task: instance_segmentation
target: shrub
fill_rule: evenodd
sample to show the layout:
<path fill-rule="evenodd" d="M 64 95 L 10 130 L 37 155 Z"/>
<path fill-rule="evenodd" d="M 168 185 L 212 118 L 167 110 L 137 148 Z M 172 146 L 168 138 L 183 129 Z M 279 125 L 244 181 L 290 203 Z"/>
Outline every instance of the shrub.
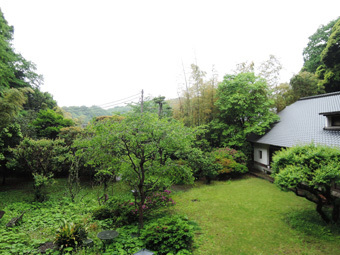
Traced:
<path fill-rule="evenodd" d="M 135 204 L 129 200 L 125 200 L 124 198 L 117 197 L 113 197 L 108 200 L 104 206 L 98 208 L 93 211 L 93 217 L 98 220 L 111 219 L 116 223 L 113 223 L 117 226 L 121 226 L 130 224 L 136 221 L 137 221 L 136 210 Z"/>
<path fill-rule="evenodd" d="M 87 235 L 87 231 L 81 224 L 77 223 L 69 223 L 65 221 L 64 221 L 58 230 L 55 238 L 54 243 L 60 247 L 62 249 L 70 247 L 74 247 L 74 248 L 82 244 L 85 239 L 86 239 Z"/>
<path fill-rule="evenodd" d="M 194 235 L 193 228 L 189 223 L 189 222 L 186 218 L 179 216 L 172 216 L 170 217 L 164 217 L 151 222 L 144 227 L 141 231 L 141 239 L 144 241 L 147 248 L 153 251 L 158 251 L 158 254 L 176 253 L 183 249 L 187 250 L 191 250 Z"/>
<path fill-rule="evenodd" d="M 174 205 L 175 203 L 170 196 L 171 191 L 169 190 L 165 190 L 162 192 L 155 192 L 151 194 L 152 195 L 146 197 L 145 206 L 146 207 L 144 207 L 146 211 L 151 211 L 156 210 L 160 208 Z"/>
<path fill-rule="evenodd" d="M 244 153 L 240 151 L 226 147 L 227 148 L 219 148 L 211 152 L 211 154 L 214 158 L 215 159 L 215 163 L 220 164 L 221 168 L 218 172 L 220 176 L 223 175 L 238 174 L 245 173 L 249 170 L 248 169 L 246 165 L 247 163 L 247 159 Z"/>
<path fill-rule="evenodd" d="M 112 219 L 115 223 L 116 226 L 121 226 L 130 224 L 137 221 L 138 217 L 138 205 L 131 201 L 123 198 L 118 197 L 114 197 L 109 199 L 105 205 L 97 208 L 93 212 L 93 217 L 98 220 Z M 150 215 L 158 210 L 158 209 L 174 205 L 175 203 L 170 196 L 171 191 L 167 190 L 162 191 L 164 192 L 155 192 L 148 196 L 147 196 L 143 206 L 142 207 L 144 215 Z"/>
<path fill-rule="evenodd" d="M 194 168 L 194 174 L 195 178 L 200 179 L 198 178 L 204 177 L 205 178 L 207 183 L 208 183 L 217 176 L 218 172 L 221 168 L 221 166 L 215 162 L 214 161 L 214 157 L 212 157 L 209 153 L 205 153 L 198 149 L 193 149 L 188 157 L 188 164 L 193 170 Z"/>
<path fill-rule="evenodd" d="M 46 188 L 51 185 L 55 183 L 54 179 L 53 178 L 53 174 L 43 175 L 44 174 L 33 173 L 34 183 L 34 195 L 35 201 L 40 202 L 47 200 L 47 192 Z"/>
<path fill-rule="evenodd" d="M 108 208 L 105 206 L 101 206 L 97 208 L 92 212 L 94 219 L 99 220 L 104 220 L 109 218 L 112 217 L 112 211 Z"/>

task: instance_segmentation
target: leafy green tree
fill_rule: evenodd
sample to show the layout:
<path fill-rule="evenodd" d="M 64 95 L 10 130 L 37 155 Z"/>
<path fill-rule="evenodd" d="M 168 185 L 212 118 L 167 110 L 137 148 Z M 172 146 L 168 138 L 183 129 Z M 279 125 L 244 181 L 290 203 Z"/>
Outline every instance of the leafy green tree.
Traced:
<path fill-rule="evenodd" d="M 293 91 L 292 87 L 287 83 L 281 83 L 274 89 L 273 98 L 274 98 L 276 111 L 277 113 L 283 110 L 286 106 L 291 104 L 296 101 L 296 98 Z"/>
<path fill-rule="evenodd" d="M 293 76 L 290 81 L 290 84 L 292 88 L 294 96 L 294 101 L 297 101 L 299 98 L 304 97 L 311 96 L 324 93 L 325 92 L 323 86 L 319 84 L 319 80 L 318 79 L 314 74 L 304 71 Z"/>
<path fill-rule="evenodd" d="M 116 170 L 114 174 L 119 174 L 123 180 L 127 182 L 135 192 L 138 199 L 138 203 L 139 226 L 143 228 L 143 208 L 147 194 L 161 187 L 167 187 L 178 180 L 179 175 L 183 181 L 183 174 L 187 175 L 187 181 L 192 181 L 192 171 L 184 173 L 178 171 L 178 168 L 173 160 L 179 152 L 188 151 L 193 141 L 194 137 L 193 131 L 184 127 L 181 123 L 171 119 L 163 118 L 159 119 L 157 114 L 146 113 L 140 114 L 134 114 L 128 115 L 120 121 L 102 121 L 88 127 L 93 136 L 82 141 L 84 147 L 89 156 L 89 163 L 97 164 L 101 163 Z"/>
<path fill-rule="evenodd" d="M 34 140 L 26 137 L 19 145 L 12 150 L 14 158 L 10 164 L 11 168 L 18 171 L 22 171 L 31 173 L 34 179 L 35 197 L 37 201 L 42 201 L 46 199 L 45 187 L 53 182 L 52 178 L 55 173 L 60 172 L 69 161 L 68 147 L 66 147 L 63 140 L 46 140 L 48 139 Z"/>
<path fill-rule="evenodd" d="M 0 8 L 0 11 L 0 72 L 0 95 L 5 88 L 35 87 L 39 86 L 43 78 L 35 73 L 36 69 L 34 64 L 26 60 L 19 54 L 15 52 L 11 43 L 13 36 L 14 30 L 13 26 L 9 26 L 4 16 Z"/>
<path fill-rule="evenodd" d="M 38 137 L 41 138 L 56 139 L 62 127 L 69 127 L 73 125 L 73 121 L 70 119 L 66 119 L 60 114 L 51 109 L 47 109 L 45 110 L 40 110 L 38 114 L 37 113 L 37 117 L 32 123 L 32 125 L 36 130 Z"/>
<path fill-rule="evenodd" d="M 27 110 L 31 110 L 35 112 L 39 112 L 40 110 L 51 109 L 57 107 L 57 103 L 53 98 L 53 97 L 50 93 L 46 92 L 42 92 L 39 88 L 34 88 L 32 93 L 28 93 L 27 99 L 28 97 L 26 104 L 25 102 L 24 109 Z"/>
<path fill-rule="evenodd" d="M 324 80 L 320 83 L 325 87 L 326 92 L 331 92 L 340 91 L 340 18 L 332 28 L 331 33 L 326 46 L 323 50 L 321 54 L 321 60 L 323 64 L 318 69 L 318 73 L 319 77 Z"/>
<path fill-rule="evenodd" d="M 314 34 L 309 37 L 309 41 L 306 48 L 304 48 L 303 53 L 304 64 L 302 70 L 302 71 L 306 71 L 311 73 L 315 73 L 317 69 L 322 63 L 321 58 L 321 54 L 326 47 L 330 36 L 332 32 L 332 29 L 335 24 L 339 19 L 339 18 L 329 22 L 327 25 L 321 25 Z"/>
<path fill-rule="evenodd" d="M 2 183 L 4 185 L 6 181 L 6 177 L 9 171 L 7 164 L 8 162 L 12 157 L 11 149 L 13 148 L 21 142 L 22 136 L 20 129 L 20 127 L 18 124 L 14 123 L 15 124 L 10 124 L 6 127 L 2 128 L 0 132 L 0 172 L 3 178 Z"/>
<path fill-rule="evenodd" d="M 24 95 L 28 92 L 32 91 L 31 89 L 27 88 L 21 88 L 17 89 L 14 88 L 10 89 L 5 89 L 2 94 L 2 97 L 0 97 L 0 129 L 7 126 L 14 121 L 15 117 L 19 114 L 20 110 L 22 110 L 23 105 L 26 101 L 26 96 Z"/>
<path fill-rule="evenodd" d="M 194 171 L 194 175 L 196 179 L 204 178 L 206 183 L 206 184 L 210 184 L 213 179 L 218 175 L 218 171 L 221 170 L 221 166 L 218 164 L 214 162 L 214 157 L 209 153 L 205 153 L 201 150 L 197 148 L 193 148 L 190 152 L 187 157 L 187 161 L 185 163 Z M 180 164 L 181 166 L 181 162 L 179 162 Z"/>
<path fill-rule="evenodd" d="M 306 145 L 301 145 L 290 148 L 284 149 L 276 153 L 273 158 L 272 169 L 275 182 L 281 189 L 294 191 L 297 196 L 303 197 L 315 203 L 317 211 L 325 222 L 328 223 L 332 221 L 337 222 L 339 218 L 340 206 L 340 198 L 332 193 L 332 189 L 335 185 L 340 185 L 340 150 L 335 148 L 319 145 L 310 144 Z M 332 213 L 331 220 L 323 210 L 323 207 L 328 207 L 332 208 Z"/>
<path fill-rule="evenodd" d="M 246 139 L 248 135 L 253 134 L 261 135 L 265 133 L 275 121 L 279 119 L 277 115 L 271 110 L 274 103 L 269 97 L 270 91 L 264 79 L 256 76 L 252 73 L 241 73 L 237 75 L 226 75 L 223 81 L 219 85 L 217 91 L 217 98 L 216 105 L 219 111 L 219 117 L 211 123 L 211 128 L 212 132 L 211 137 L 215 147 L 230 147 L 241 150 L 246 153 Z"/>

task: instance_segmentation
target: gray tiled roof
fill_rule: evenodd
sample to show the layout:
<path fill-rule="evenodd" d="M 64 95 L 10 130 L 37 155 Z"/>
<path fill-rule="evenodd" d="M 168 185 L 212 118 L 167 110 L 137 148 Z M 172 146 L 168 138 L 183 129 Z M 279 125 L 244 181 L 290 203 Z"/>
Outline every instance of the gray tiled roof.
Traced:
<path fill-rule="evenodd" d="M 277 115 L 280 115 L 280 120 L 268 133 L 253 142 L 272 145 L 283 147 L 290 147 L 298 144 L 314 142 L 316 144 L 322 144 L 340 147 L 340 131 L 332 130 L 324 130 L 326 121 L 326 117 L 318 113 L 333 112 L 340 111 L 340 92 L 335 92 L 301 99 L 293 104 L 287 107 Z"/>

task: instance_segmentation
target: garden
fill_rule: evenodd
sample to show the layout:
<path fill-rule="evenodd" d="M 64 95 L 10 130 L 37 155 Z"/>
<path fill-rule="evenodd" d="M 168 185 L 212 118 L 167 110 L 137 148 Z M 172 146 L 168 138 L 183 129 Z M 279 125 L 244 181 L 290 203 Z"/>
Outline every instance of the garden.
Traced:
<path fill-rule="evenodd" d="M 215 181 L 209 185 L 200 182 L 190 185 L 177 185 L 148 199 L 149 208 L 145 210 L 145 224 L 143 229 L 139 231 L 138 220 L 133 212 L 134 196 L 128 186 L 121 182 L 113 183 L 108 190 L 108 199 L 104 204 L 97 199 L 103 187 L 84 184 L 74 202 L 67 192 L 67 179 L 57 179 L 55 185 L 49 187 L 49 199 L 42 203 L 34 202 L 31 182 L 21 183 L 14 187 L 2 188 L 0 195 L 1 205 L 5 213 L 0 221 L 0 254 L 39 254 L 46 243 L 53 242 L 63 249 L 46 250 L 46 254 L 133 254 L 145 248 L 158 254 L 339 254 L 340 242 L 339 226 L 324 223 L 317 213 L 312 203 L 291 193 L 281 191 L 267 181 L 246 175 L 241 178 L 230 181 Z M 119 234 L 111 243 L 105 243 L 96 236 L 104 230 L 116 230 Z M 5 225 L 13 218 L 25 212 L 20 223 L 10 228 Z"/>

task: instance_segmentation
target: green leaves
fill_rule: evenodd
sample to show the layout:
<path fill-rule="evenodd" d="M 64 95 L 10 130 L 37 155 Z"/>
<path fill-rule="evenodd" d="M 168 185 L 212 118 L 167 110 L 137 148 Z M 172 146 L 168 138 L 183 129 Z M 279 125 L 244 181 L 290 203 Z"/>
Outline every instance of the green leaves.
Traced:
<path fill-rule="evenodd" d="M 321 54 L 325 48 L 332 31 L 332 28 L 337 21 L 338 20 L 331 20 L 327 25 L 323 25 L 319 27 L 315 33 L 309 37 L 309 41 L 306 48 L 305 47 L 303 51 L 304 65 L 303 70 L 308 72 L 315 73 L 318 67 L 322 64 L 321 59 Z"/>
<path fill-rule="evenodd" d="M 31 123 L 32 125 L 36 130 L 39 138 L 57 139 L 56 138 L 60 131 L 63 127 L 68 127 L 73 125 L 73 121 L 71 119 L 67 119 L 63 117 L 63 115 L 58 113 L 51 109 L 47 109 L 45 110 L 40 110 L 38 114 L 36 119 Z"/>
<path fill-rule="evenodd" d="M 220 139 L 219 143 L 223 146 L 228 146 L 240 148 L 245 144 L 247 135 L 252 133 L 260 135 L 264 133 L 270 126 L 273 123 L 279 119 L 277 115 L 270 110 L 273 106 L 273 102 L 269 97 L 270 92 L 265 80 L 256 76 L 252 73 L 241 73 L 237 75 L 226 75 L 222 83 L 220 83 L 217 92 L 218 101 L 216 101 L 216 105 L 220 113 L 218 118 L 219 119 L 212 123 L 213 127 L 219 134 L 215 135 Z"/>
<path fill-rule="evenodd" d="M 141 233 L 141 238 L 145 243 L 147 248 L 153 251 L 158 251 L 163 254 L 172 253 L 176 254 L 178 252 L 183 249 L 191 250 L 191 246 L 193 241 L 194 235 L 193 230 L 193 226 L 189 224 L 188 220 L 183 217 L 177 216 L 167 217 L 161 218 L 152 222 L 146 226 Z"/>
<path fill-rule="evenodd" d="M 339 214 L 338 207 L 338 198 L 332 192 L 333 184 L 340 184 L 340 149 L 319 145 L 309 144 L 307 145 L 300 145 L 277 152 L 273 158 L 272 169 L 275 182 L 280 188 L 286 190 L 293 189 L 297 195 L 302 196 L 315 203 L 318 205 L 317 210 L 320 215 L 327 223 L 330 221 L 326 215 L 322 211 L 322 207 L 325 205 L 333 207 L 333 213 L 332 218 L 335 223 L 338 219 Z"/>

